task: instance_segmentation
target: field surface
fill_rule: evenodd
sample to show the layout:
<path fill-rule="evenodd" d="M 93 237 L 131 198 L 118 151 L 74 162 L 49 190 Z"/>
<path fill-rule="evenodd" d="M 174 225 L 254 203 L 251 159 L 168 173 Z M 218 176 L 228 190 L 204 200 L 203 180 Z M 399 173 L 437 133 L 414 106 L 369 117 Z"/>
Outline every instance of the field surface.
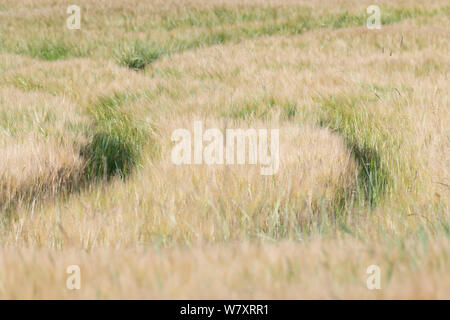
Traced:
<path fill-rule="evenodd" d="M 0 298 L 126 299 L 131 298 L 166 299 L 390 299 L 450 299 L 450 100 L 450 7 L 448 1 L 263 0 L 125 0 L 2 0 L 0 4 Z M 201 121 L 204 128 L 279 129 L 279 170 L 273 176 L 260 175 L 260 165 L 176 165 L 171 161 L 172 133 L 181 127 L 193 131 L 194 121 Z M 73 31 L 66 26 L 67 6 L 74 4 L 81 8 L 81 29 Z M 381 30 L 367 29 L 367 7 L 374 4 L 381 8 Z M 80 266 L 81 290 L 69 290 L 66 286 L 68 265 Z M 381 289 L 368 290 L 366 269 L 373 264 L 381 269 Z"/>

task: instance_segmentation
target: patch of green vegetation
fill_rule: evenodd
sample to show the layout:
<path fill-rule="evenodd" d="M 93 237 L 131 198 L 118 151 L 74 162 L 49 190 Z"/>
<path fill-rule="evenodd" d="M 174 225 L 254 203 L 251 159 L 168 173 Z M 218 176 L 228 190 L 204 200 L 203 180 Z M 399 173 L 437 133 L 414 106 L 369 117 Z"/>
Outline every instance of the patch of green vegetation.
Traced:
<path fill-rule="evenodd" d="M 158 44 L 154 43 L 149 43 L 141 41 L 136 41 L 132 44 L 124 48 L 120 48 L 118 53 L 116 55 L 118 61 L 120 65 L 129 67 L 131 69 L 135 70 L 139 70 L 144 69 L 146 65 L 154 61 L 160 57 L 164 52 L 162 48 Z"/>
<path fill-rule="evenodd" d="M 61 36 L 51 38 L 33 39 L 23 39 L 18 42 L 16 41 L 9 41 L 8 45 L 6 43 L 4 48 L 17 54 L 21 54 L 26 55 L 46 61 L 53 61 L 65 59 L 73 57 L 80 57 L 89 56 L 91 53 L 91 49 L 88 44 L 81 38 L 71 39 L 69 35 L 64 34 Z"/>
<path fill-rule="evenodd" d="M 70 47 L 64 41 L 60 40 L 55 40 L 45 39 L 43 40 L 36 40 L 31 42 L 27 44 L 24 50 L 28 54 L 33 57 L 48 61 L 53 61 L 61 59 L 64 59 L 68 57 L 70 52 Z"/>
<path fill-rule="evenodd" d="M 418 17 L 422 16 L 429 17 L 438 14 L 440 10 L 430 10 L 416 7 L 414 8 L 389 8 L 389 10 L 382 10 L 381 19 L 382 24 L 390 24 L 404 20 Z"/>
<path fill-rule="evenodd" d="M 140 156 L 143 146 L 149 137 L 148 130 L 145 123 L 140 122 L 132 116 L 131 112 L 125 112 L 121 106 L 134 97 L 126 94 L 119 94 L 117 93 L 112 96 L 100 98 L 89 111 L 94 121 L 94 130 L 91 141 L 82 153 L 87 160 L 86 172 L 88 179 L 97 178 L 109 178 L 116 175 L 124 177 L 139 163 Z"/>
<path fill-rule="evenodd" d="M 178 28 L 199 27 L 210 27 L 228 25 L 247 22 L 263 21 L 289 18 L 294 19 L 299 11 L 295 9 L 284 7 L 272 7 L 250 6 L 241 6 L 237 8 L 232 8 L 216 6 L 212 9 L 201 9 L 191 8 L 185 9 L 181 15 L 177 16 L 170 16 L 168 15 L 163 18 L 160 26 L 167 30 L 173 30 Z M 300 8 L 303 12 L 312 10 L 308 8 Z"/>
<path fill-rule="evenodd" d="M 321 16 L 314 16 L 311 8 L 298 6 L 292 7 L 286 6 L 272 7 L 250 6 L 240 6 L 237 8 L 230 8 L 217 6 L 212 9 L 204 9 L 188 8 L 182 11 L 181 14 L 164 16 L 157 26 L 163 29 L 170 30 L 182 28 L 198 28 L 239 25 L 244 26 L 245 23 L 250 24 L 256 22 L 261 22 L 261 29 L 271 30 L 276 25 L 284 25 L 289 27 L 280 28 L 280 30 L 299 30 L 299 25 L 304 27 L 300 29 L 309 29 L 321 27 L 336 28 L 364 25 L 368 16 L 365 11 L 356 14 L 346 11 L 342 13 L 327 13 Z M 437 14 L 439 10 L 429 10 L 416 7 L 412 8 L 397 8 L 384 6 L 382 9 L 382 24 L 388 24 L 400 21 L 404 19 L 422 16 L 431 16 Z M 440 10 L 445 13 L 450 9 L 447 6 Z M 264 28 L 268 25 L 272 27 Z"/>
<path fill-rule="evenodd" d="M 380 119 L 375 118 L 366 105 L 371 102 L 370 98 L 365 97 L 329 96 L 331 97 L 321 98 L 319 102 L 321 109 L 321 115 L 320 124 L 333 130 L 343 137 L 351 150 L 359 166 L 359 173 L 356 194 L 358 203 L 365 203 L 366 201 L 372 206 L 376 205 L 385 193 L 389 190 L 392 185 L 392 181 L 389 170 L 388 157 L 392 155 L 393 145 L 395 144 L 391 137 L 384 130 Z"/>
<path fill-rule="evenodd" d="M 320 18 L 320 27 L 337 29 L 340 28 L 365 25 L 364 24 L 367 18 L 366 14 L 352 14 L 347 11 L 340 14 L 327 14 Z"/>

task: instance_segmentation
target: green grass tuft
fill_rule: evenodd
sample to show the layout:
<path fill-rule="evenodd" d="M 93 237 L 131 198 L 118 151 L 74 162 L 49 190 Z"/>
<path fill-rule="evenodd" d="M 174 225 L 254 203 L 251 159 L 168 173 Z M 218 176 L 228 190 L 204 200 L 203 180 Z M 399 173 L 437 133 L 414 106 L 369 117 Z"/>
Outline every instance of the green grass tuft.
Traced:
<path fill-rule="evenodd" d="M 111 97 L 101 97 L 91 110 L 91 114 L 94 120 L 94 131 L 92 140 L 86 147 L 83 154 L 87 159 L 87 163 L 86 172 L 89 179 L 96 178 L 108 178 L 117 175 L 124 177 L 138 164 L 140 155 L 143 147 L 148 137 L 148 133 L 145 124 L 141 123 L 135 119 L 128 113 L 121 110 L 120 106 L 130 98 L 126 95 L 116 94 Z"/>
<path fill-rule="evenodd" d="M 125 66 L 131 69 L 136 70 L 140 70 L 144 69 L 146 65 L 151 63 L 156 60 L 164 53 L 162 49 L 159 45 L 155 44 L 147 43 L 140 41 L 135 41 L 132 45 L 125 48 L 121 48 L 119 54 L 117 54 L 117 59 L 120 65 Z"/>

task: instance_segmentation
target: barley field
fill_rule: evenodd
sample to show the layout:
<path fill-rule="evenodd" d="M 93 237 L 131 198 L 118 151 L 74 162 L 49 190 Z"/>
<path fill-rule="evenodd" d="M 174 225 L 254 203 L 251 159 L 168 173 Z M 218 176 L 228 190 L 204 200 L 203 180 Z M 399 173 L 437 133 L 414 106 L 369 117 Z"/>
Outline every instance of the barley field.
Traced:
<path fill-rule="evenodd" d="M 447 0 L 414 1 L 338 0 L 208 0 L 1 0 L 0 11 L 0 299 L 450 299 L 450 78 L 450 6 Z M 260 165 L 193 164 L 175 165 L 171 159 L 173 131 L 183 127 L 192 132 L 195 121 L 201 121 L 205 128 L 279 128 L 279 170 L 273 175 L 260 175 Z M 381 7 L 381 29 L 369 29 L 366 25 L 369 5 Z M 81 289 L 69 290 L 67 267 L 79 265 Z M 380 267 L 380 288 L 369 290 L 367 268 L 372 265 Z M 80 29 L 69 29 L 67 6 L 80 6 Z"/>

